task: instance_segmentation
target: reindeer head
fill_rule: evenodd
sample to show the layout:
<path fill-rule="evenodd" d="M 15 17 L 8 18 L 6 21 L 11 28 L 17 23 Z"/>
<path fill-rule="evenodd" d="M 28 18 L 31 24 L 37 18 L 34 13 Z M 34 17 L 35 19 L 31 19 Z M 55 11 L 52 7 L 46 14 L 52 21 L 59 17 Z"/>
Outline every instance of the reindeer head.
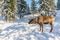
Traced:
<path fill-rule="evenodd" d="M 27 23 L 31 24 L 35 24 L 36 22 L 36 20 L 34 19 L 32 19 Z"/>

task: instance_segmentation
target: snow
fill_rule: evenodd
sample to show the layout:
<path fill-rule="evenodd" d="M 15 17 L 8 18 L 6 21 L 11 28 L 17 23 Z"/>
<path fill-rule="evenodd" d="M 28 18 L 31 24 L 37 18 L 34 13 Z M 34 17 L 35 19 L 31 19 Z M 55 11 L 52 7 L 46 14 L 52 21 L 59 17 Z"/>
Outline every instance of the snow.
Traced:
<path fill-rule="evenodd" d="M 28 15 L 24 16 L 24 18 L 17 20 L 15 21 L 17 22 L 12 23 L 6 22 L 2 20 L 0 22 L 0 40 L 60 40 L 60 10 L 58 10 L 57 13 L 55 21 L 53 33 L 52 31 L 50 34 L 49 30 L 50 32 L 50 25 L 44 25 L 44 32 L 42 32 L 39 30 L 40 28 L 38 24 L 28 24 L 29 20 L 29 18 L 30 18 L 34 17 L 30 15 L 31 16 Z"/>

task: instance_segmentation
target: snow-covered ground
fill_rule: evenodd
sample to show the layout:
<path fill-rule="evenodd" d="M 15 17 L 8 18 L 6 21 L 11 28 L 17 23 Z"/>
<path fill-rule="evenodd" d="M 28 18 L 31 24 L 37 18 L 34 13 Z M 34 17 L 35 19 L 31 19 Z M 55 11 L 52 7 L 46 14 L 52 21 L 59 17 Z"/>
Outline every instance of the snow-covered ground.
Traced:
<path fill-rule="evenodd" d="M 31 14 L 30 16 L 26 16 L 23 18 L 17 21 L 18 22 L 10 23 L 6 22 L 1 20 L 0 23 L 0 40 L 60 40 L 60 11 L 57 11 L 57 15 L 55 21 L 53 33 L 52 31 L 50 34 L 49 30 L 50 32 L 50 25 L 44 25 L 44 32 L 43 33 L 38 29 L 40 29 L 39 25 L 32 24 L 28 24 L 29 21 L 28 18 L 31 18 Z"/>

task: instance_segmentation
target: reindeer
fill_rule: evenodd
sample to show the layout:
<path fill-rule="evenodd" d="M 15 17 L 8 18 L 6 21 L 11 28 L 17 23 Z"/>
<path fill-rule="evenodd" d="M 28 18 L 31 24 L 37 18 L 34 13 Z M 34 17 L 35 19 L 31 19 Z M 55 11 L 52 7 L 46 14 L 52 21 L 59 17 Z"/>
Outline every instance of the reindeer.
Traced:
<path fill-rule="evenodd" d="M 51 25 L 51 29 L 50 32 L 52 32 L 53 28 L 54 20 L 55 18 L 51 16 L 39 16 L 36 18 L 31 19 L 28 23 L 31 24 L 36 24 L 36 23 L 40 25 L 40 29 L 43 33 L 43 28 L 44 30 L 43 25 L 44 24 L 50 24 Z"/>

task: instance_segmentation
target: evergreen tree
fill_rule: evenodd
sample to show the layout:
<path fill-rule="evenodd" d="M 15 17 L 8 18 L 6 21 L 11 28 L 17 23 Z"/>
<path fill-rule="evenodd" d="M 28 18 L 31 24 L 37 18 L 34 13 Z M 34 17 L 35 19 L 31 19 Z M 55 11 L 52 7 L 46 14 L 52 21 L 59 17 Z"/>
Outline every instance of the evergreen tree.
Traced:
<path fill-rule="evenodd" d="M 57 5 L 57 7 L 60 11 L 60 0 L 58 0 Z"/>
<path fill-rule="evenodd" d="M 0 2 L 0 15 L 3 16 L 3 12 L 4 6 L 4 0 L 0 0 L 1 4 Z"/>
<path fill-rule="evenodd" d="M 47 16 L 51 16 L 51 14 L 53 14 L 55 10 L 55 7 L 54 0 L 39 0 L 40 2 L 40 10 L 41 14 Z"/>
<path fill-rule="evenodd" d="M 23 17 L 26 11 L 27 5 L 25 0 L 17 0 L 18 8 L 18 13 L 21 19 L 22 16 Z"/>
<path fill-rule="evenodd" d="M 30 8 L 27 4 L 26 14 L 32 14 L 30 12 Z"/>
<path fill-rule="evenodd" d="M 7 8 L 6 15 L 5 16 L 6 20 L 10 21 L 14 20 L 13 21 L 15 20 L 15 16 L 17 11 L 16 2 L 16 0 L 6 0 L 7 4 Z"/>
<path fill-rule="evenodd" d="M 31 4 L 31 11 L 33 14 L 33 16 L 35 12 L 36 14 L 37 9 L 36 5 L 36 1 L 34 0 L 30 0 L 32 1 Z"/>

